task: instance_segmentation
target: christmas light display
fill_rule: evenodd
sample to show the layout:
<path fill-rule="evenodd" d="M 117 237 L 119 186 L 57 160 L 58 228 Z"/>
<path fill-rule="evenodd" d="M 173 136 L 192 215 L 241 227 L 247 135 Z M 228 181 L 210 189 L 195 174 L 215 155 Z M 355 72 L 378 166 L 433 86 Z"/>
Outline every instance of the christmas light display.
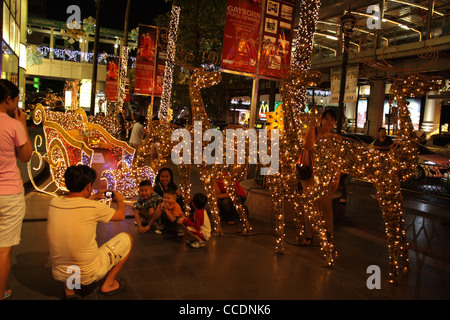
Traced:
<path fill-rule="evenodd" d="M 129 50 L 128 46 L 124 45 L 121 49 L 120 66 L 119 76 L 118 93 L 118 98 L 117 100 L 115 113 L 116 115 L 121 114 L 123 114 L 123 104 L 126 93 L 126 84 L 128 65 L 128 50 Z"/>
<path fill-rule="evenodd" d="M 113 137 L 118 138 L 120 137 L 121 131 L 121 127 L 120 122 L 117 116 L 106 116 L 98 114 L 95 116 L 91 115 L 87 117 L 87 122 L 97 124 L 109 132 Z"/>
<path fill-rule="evenodd" d="M 163 88 L 159 110 L 158 115 L 159 119 L 163 121 L 167 121 L 168 115 L 168 110 L 170 106 L 171 100 L 173 77 L 173 73 L 175 66 L 176 43 L 178 34 L 179 23 L 179 19 L 181 10 L 180 6 L 174 1 L 171 12 L 171 18 L 169 26 L 168 38 L 167 51 L 167 58 L 165 68 L 165 73 L 164 77 Z"/>
<path fill-rule="evenodd" d="M 109 185 L 129 196 L 136 195 L 136 187 L 143 179 L 153 179 L 153 171 L 149 168 L 144 167 L 136 170 L 130 175 L 121 174 L 125 169 L 131 167 L 134 157 L 135 149 L 131 148 L 126 142 L 116 139 L 104 128 L 97 124 L 87 122 L 86 112 L 80 108 L 74 111 L 68 111 L 64 113 L 51 111 L 38 104 L 35 108 L 33 115 L 33 120 L 35 124 L 43 123 L 44 139 L 40 136 L 36 136 L 33 154 L 38 161 L 38 166 L 32 166 L 33 160 L 28 163 L 28 173 L 33 186 L 39 191 L 53 195 L 61 191 L 66 191 L 64 179 L 64 171 L 71 165 L 83 164 L 91 167 L 95 148 L 105 148 L 110 151 L 115 164 L 118 168 L 116 172 L 108 169 L 102 176 L 113 176 L 114 180 Z M 44 161 L 48 162 L 52 179 L 50 183 L 43 187 L 38 187 L 33 180 L 33 172 L 43 169 Z M 42 155 L 37 150 L 42 144 L 45 140 L 46 152 Z"/>
<path fill-rule="evenodd" d="M 42 156 L 37 150 L 42 144 L 42 137 L 38 135 L 35 139 L 33 155 L 37 157 L 39 165 L 32 167 L 33 158 L 27 165 L 29 177 L 33 185 L 38 191 L 55 196 L 61 191 L 66 191 L 64 179 L 64 171 L 71 165 L 83 164 L 91 166 L 94 152 L 82 141 L 75 139 L 67 130 L 74 132 L 83 131 L 82 119 L 81 115 L 70 113 L 67 114 L 67 118 L 64 118 L 65 113 L 49 111 L 44 108 L 41 104 L 37 104 L 33 114 L 33 120 L 36 125 L 43 123 L 44 138 L 46 149 L 46 153 Z M 40 187 L 35 184 L 33 177 L 33 171 L 38 171 L 43 168 L 44 160 L 48 162 L 52 179 L 47 185 Z M 68 130 L 62 127 L 67 126 Z"/>
<path fill-rule="evenodd" d="M 91 63 L 93 58 L 94 54 L 93 52 L 83 52 L 79 50 L 66 49 L 52 48 L 44 46 L 27 45 L 27 53 L 32 59 L 27 61 L 28 66 L 36 65 L 41 63 L 41 59 L 45 58 L 50 59 L 50 52 L 52 53 L 53 59 L 78 62 L 83 61 L 87 63 Z M 114 58 L 118 56 L 104 52 L 98 55 L 98 64 L 102 64 L 106 65 L 107 59 L 111 57 Z M 128 58 L 135 64 L 136 58 L 132 56 Z"/>
<path fill-rule="evenodd" d="M 292 202 L 296 216 L 294 220 L 297 228 L 299 241 L 303 235 L 304 227 L 302 214 L 308 205 L 311 209 L 317 207 L 316 202 L 308 202 L 298 190 L 298 180 L 296 176 L 296 165 L 302 151 L 302 133 L 306 127 L 310 116 L 317 116 L 313 113 L 305 114 L 306 104 L 306 92 L 308 86 L 315 86 L 321 81 L 321 73 L 310 70 L 313 48 L 312 42 L 321 1 L 314 1 L 302 0 L 298 29 L 295 34 L 293 58 L 289 72 L 282 80 L 280 88 L 282 99 L 282 109 L 274 115 L 270 114 L 271 127 L 275 126 L 280 127 L 282 133 L 279 144 L 280 156 L 279 173 L 267 177 L 267 186 L 271 194 L 274 207 L 276 226 L 276 232 L 278 236 L 276 248 L 276 253 L 283 253 L 285 234 L 284 209 L 286 201 Z M 326 256 L 334 256 L 334 249 L 327 236 L 323 220 L 319 211 L 315 209 L 310 218 L 314 220 L 313 227 L 320 236 L 322 249 L 326 251 Z"/>

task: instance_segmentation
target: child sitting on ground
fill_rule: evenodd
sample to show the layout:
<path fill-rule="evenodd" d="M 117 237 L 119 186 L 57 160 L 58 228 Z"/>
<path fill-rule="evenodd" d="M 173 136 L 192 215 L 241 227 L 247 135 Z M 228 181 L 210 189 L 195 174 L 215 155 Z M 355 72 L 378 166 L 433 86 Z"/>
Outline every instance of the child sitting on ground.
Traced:
<path fill-rule="evenodd" d="M 139 197 L 137 201 L 133 205 L 136 222 L 140 232 L 143 233 L 147 232 L 153 225 L 149 223 L 153 217 L 158 206 L 162 201 L 162 199 L 153 189 L 151 182 L 148 180 L 143 180 L 139 186 Z M 158 230 L 158 226 L 156 226 L 156 230 Z"/>
<path fill-rule="evenodd" d="M 176 223 L 177 219 L 178 218 L 184 215 L 180 206 L 177 202 L 177 195 L 175 190 L 166 190 L 163 195 L 163 201 L 159 205 L 155 212 L 154 216 L 150 222 L 150 226 L 159 219 L 163 225 L 166 231 L 170 233 L 177 233 L 178 236 L 184 236 L 181 226 Z"/>
<path fill-rule="evenodd" d="M 191 207 L 193 212 L 192 217 L 188 218 L 183 216 L 177 219 L 177 223 L 182 225 L 185 229 L 191 238 L 190 240 L 186 241 L 186 244 L 194 248 L 204 247 L 207 240 L 209 240 L 211 233 L 211 225 L 206 210 L 204 209 L 207 203 L 207 199 L 206 195 L 199 193 L 194 195 L 191 203 Z"/>

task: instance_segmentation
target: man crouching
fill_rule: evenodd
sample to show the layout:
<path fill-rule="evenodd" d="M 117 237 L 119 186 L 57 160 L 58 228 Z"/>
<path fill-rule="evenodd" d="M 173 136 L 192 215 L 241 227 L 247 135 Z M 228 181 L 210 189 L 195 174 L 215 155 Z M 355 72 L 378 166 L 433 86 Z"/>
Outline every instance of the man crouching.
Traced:
<path fill-rule="evenodd" d="M 92 168 L 84 165 L 69 166 L 64 175 L 66 187 L 70 192 L 66 196 L 55 198 L 50 202 L 47 224 L 47 230 L 52 268 L 52 272 L 54 279 L 65 283 L 65 299 L 76 298 L 76 288 L 70 282 L 74 266 L 79 272 L 79 283 L 86 286 L 107 276 L 104 282 L 100 288 L 100 292 L 106 295 L 112 295 L 124 289 L 126 285 L 125 279 L 116 278 L 130 255 L 133 238 L 127 233 L 120 233 L 99 247 L 96 241 L 96 230 L 98 222 L 120 221 L 125 219 L 125 208 L 123 195 L 114 191 L 113 200 L 117 202 L 117 210 L 95 199 L 105 198 L 102 192 L 91 195 L 97 174 Z"/>

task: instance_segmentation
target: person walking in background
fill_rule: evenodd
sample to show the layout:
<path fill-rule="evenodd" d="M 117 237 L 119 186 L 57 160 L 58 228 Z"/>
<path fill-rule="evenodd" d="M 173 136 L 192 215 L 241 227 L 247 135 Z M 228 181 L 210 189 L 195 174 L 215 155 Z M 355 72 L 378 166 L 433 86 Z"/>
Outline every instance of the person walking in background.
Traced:
<path fill-rule="evenodd" d="M 138 148 L 141 143 L 143 139 L 145 128 L 145 123 L 146 119 L 143 115 L 139 116 L 137 121 L 133 125 L 129 141 L 130 146 L 136 149 Z"/>
<path fill-rule="evenodd" d="M 16 85 L 9 81 L 4 79 L 0 79 L 0 300 L 6 299 L 11 296 L 11 290 L 6 290 L 10 269 L 12 247 L 20 244 L 22 224 L 26 209 L 23 184 L 20 172 L 17 166 L 17 159 L 23 162 L 28 162 L 32 154 L 32 145 L 29 136 L 26 124 L 26 114 L 18 107 L 19 95 L 20 92 Z"/>
<path fill-rule="evenodd" d="M 393 140 L 386 134 L 386 130 L 384 127 L 380 127 L 378 130 L 378 136 L 376 140 L 374 141 L 373 145 L 375 148 L 376 146 L 378 150 L 383 151 L 389 151 L 393 144 Z"/>

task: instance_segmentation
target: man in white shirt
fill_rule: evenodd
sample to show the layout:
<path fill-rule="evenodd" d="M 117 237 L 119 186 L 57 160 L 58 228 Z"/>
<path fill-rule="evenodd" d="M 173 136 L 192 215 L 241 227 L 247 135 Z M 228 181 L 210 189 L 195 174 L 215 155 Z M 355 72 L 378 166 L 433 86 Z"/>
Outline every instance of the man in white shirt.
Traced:
<path fill-rule="evenodd" d="M 136 149 L 138 148 L 142 141 L 144 135 L 145 125 L 146 118 L 145 117 L 141 115 L 138 119 L 136 123 L 133 125 L 131 134 L 129 142 L 130 146 Z"/>
<path fill-rule="evenodd" d="M 52 268 L 52 272 L 54 279 L 65 283 L 65 292 L 66 298 L 76 297 L 76 288 L 72 282 L 74 270 L 79 270 L 79 284 L 87 285 L 106 277 L 104 282 L 100 288 L 100 292 L 106 295 L 111 295 L 123 290 L 126 286 L 125 279 L 115 279 L 130 255 L 132 244 L 132 237 L 127 233 L 120 233 L 99 247 L 96 241 L 96 230 L 98 222 L 119 221 L 124 220 L 125 216 L 124 197 L 119 193 L 114 191 L 113 200 L 117 202 L 117 210 L 95 199 L 105 198 L 103 193 L 91 194 L 96 177 L 96 171 L 85 165 L 69 166 L 65 173 L 65 182 L 70 194 L 53 199 L 50 203 L 47 224 L 47 230 Z"/>

